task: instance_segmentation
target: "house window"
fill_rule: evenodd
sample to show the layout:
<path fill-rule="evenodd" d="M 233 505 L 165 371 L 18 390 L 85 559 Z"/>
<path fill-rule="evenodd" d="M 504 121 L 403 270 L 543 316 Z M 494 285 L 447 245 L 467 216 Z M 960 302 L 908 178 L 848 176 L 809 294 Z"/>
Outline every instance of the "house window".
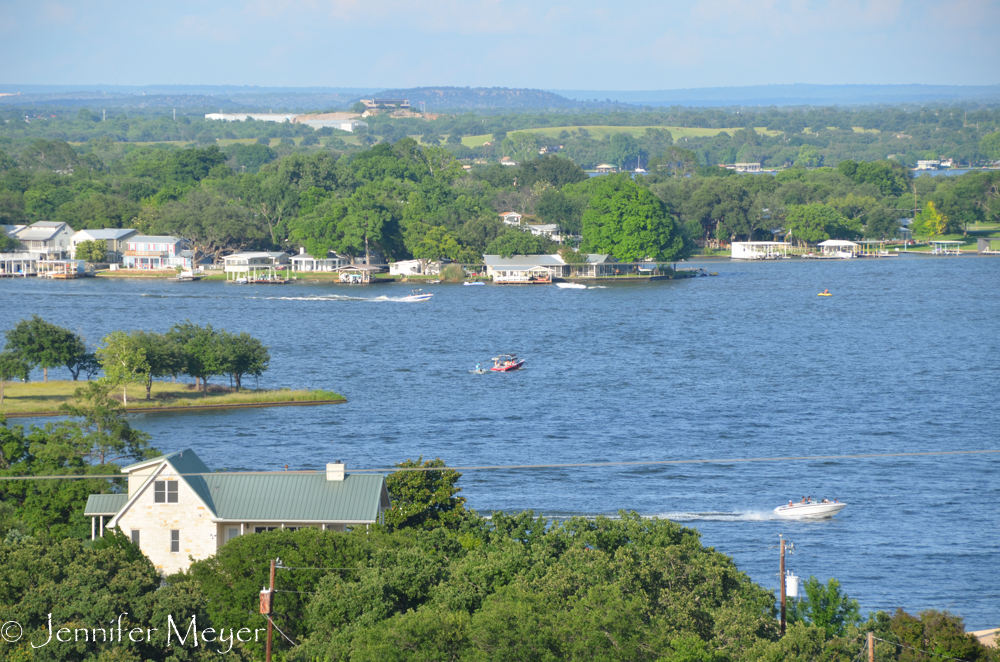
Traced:
<path fill-rule="evenodd" d="M 261 533 L 265 532 L 274 531 L 278 529 L 279 527 L 270 526 L 272 527 L 261 526 L 257 526 L 253 528 L 255 533 Z"/>
<path fill-rule="evenodd" d="M 239 536 L 240 528 L 228 528 L 227 535 L 227 542 Z"/>
<path fill-rule="evenodd" d="M 131 533 L 131 541 L 136 545 L 140 545 L 140 530 L 133 529 L 130 533 Z"/>
<path fill-rule="evenodd" d="M 154 503 L 178 503 L 178 485 L 177 481 L 154 481 Z"/>
<path fill-rule="evenodd" d="M 170 530 L 170 550 L 172 553 L 176 553 L 180 551 L 180 530 Z"/>

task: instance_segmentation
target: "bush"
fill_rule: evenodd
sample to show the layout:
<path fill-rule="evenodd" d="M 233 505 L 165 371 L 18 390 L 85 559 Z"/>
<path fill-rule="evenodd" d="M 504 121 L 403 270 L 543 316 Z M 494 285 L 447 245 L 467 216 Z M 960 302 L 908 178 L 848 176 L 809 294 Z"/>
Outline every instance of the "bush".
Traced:
<path fill-rule="evenodd" d="M 442 268 L 439 275 L 441 280 L 444 282 L 461 282 L 465 277 L 465 273 L 464 268 L 460 265 L 455 263 L 451 263 Z"/>

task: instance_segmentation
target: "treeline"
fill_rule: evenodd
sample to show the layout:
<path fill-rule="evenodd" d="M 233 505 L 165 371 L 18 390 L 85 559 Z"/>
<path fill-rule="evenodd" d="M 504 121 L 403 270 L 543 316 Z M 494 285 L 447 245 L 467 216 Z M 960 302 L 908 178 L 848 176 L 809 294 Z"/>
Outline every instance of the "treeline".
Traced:
<path fill-rule="evenodd" d="M 0 356 L 0 405 L 3 397 L 3 383 L 18 380 L 27 381 L 32 370 L 41 366 L 47 382 L 49 368 L 67 367 L 75 382 L 82 373 L 89 379 L 104 371 L 100 381 L 110 387 L 122 387 L 122 400 L 127 404 L 126 388 L 129 383 L 142 383 L 146 390 L 146 400 L 150 399 L 153 379 L 186 375 L 195 379 L 195 384 L 207 393 L 208 381 L 213 376 L 228 375 L 238 392 L 246 375 L 259 377 L 268 369 L 270 358 L 268 347 L 246 332 L 232 333 L 187 322 L 176 324 L 165 334 L 137 330 L 115 331 L 103 338 L 95 353 L 89 352 L 83 337 L 34 315 L 30 320 L 22 320 L 5 332 L 6 344 Z"/>
<path fill-rule="evenodd" d="M 684 146 L 697 152 L 703 166 L 742 161 L 759 161 L 774 168 L 797 163 L 807 166 L 836 165 L 842 160 L 871 161 L 892 157 L 911 167 L 918 159 L 952 158 L 966 164 L 1000 159 L 1000 137 L 983 141 L 1000 129 L 1000 109 L 976 105 L 972 106 L 741 108 L 618 109 L 613 112 L 572 112 L 440 115 L 431 121 L 423 117 L 394 117 L 386 113 L 368 118 L 369 130 L 356 135 L 329 128 L 316 131 L 306 125 L 289 123 L 205 121 L 202 115 L 180 117 L 139 115 L 116 111 L 105 120 L 89 109 L 48 108 L 42 113 L 32 109 L 5 108 L 0 113 L 8 121 L 0 126 L 0 137 L 24 145 L 37 138 L 83 143 L 103 139 L 115 142 L 187 141 L 207 146 L 220 139 L 276 139 L 283 151 L 327 148 L 352 151 L 380 139 L 395 142 L 406 137 L 419 138 L 427 145 L 443 144 L 459 158 L 497 159 L 506 154 L 504 136 L 529 129 L 567 127 L 559 133 L 548 136 L 537 134 L 538 147 L 563 148 L 580 166 L 591 167 L 605 161 L 626 165 L 609 157 L 608 138 L 592 139 L 584 126 L 705 128 L 727 130 L 713 137 L 684 138 Z M 641 131 L 636 138 L 646 159 L 655 155 L 656 149 Z M 733 135 L 740 129 L 766 129 L 752 142 Z M 491 145 L 462 145 L 462 137 L 481 137 Z"/>
<path fill-rule="evenodd" d="M 60 219 L 75 228 L 130 227 L 146 234 L 175 235 L 188 239 L 197 255 L 215 258 L 236 250 L 306 248 L 313 255 L 324 258 L 330 249 L 354 258 L 377 252 L 390 260 L 411 258 L 479 262 L 483 253 L 533 253 L 554 251 L 552 242 L 503 225 L 497 213 L 512 210 L 526 215 L 529 221 L 556 224 L 570 235 L 587 237 L 584 226 L 588 210 L 602 208 L 611 190 L 591 179 L 569 159 L 551 155 L 524 159 L 518 166 L 476 166 L 467 171 L 446 147 L 422 146 L 407 138 L 361 151 L 319 150 L 282 156 L 264 145 L 180 149 L 133 146 L 109 141 L 76 149 L 66 143 L 37 140 L 14 157 L 0 151 L 0 223 L 11 224 Z M 702 165 L 698 154 L 673 143 L 669 132 L 654 130 L 645 134 L 656 150 L 646 163 L 650 173 L 622 186 L 648 188 L 666 207 L 644 207 L 667 234 L 663 241 L 620 250 L 606 242 L 585 244 L 581 247 L 642 259 L 680 259 L 686 252 L 663 251 L 682 232 L 689 241 L 707 236 L 757 238 L 784 227 L 792 206 L 823 204 L 834 208 L 842 225 L 854 236 L 891 237 L 897 219 L 925 211 L 930 201 L 947 220 L 947 231 L 997 219 L 997 173 L 972 173 L 957 177 L 916 177 L 895 160 L 880 162 L 843 161 L 837 168 L 791 168 L 775 176 L 737 176 L 730 171 Z M 621 158 L 631 160 L 641 147 L 630 136 L 613 136 L 607 143 Z M 759 134 L 745 129 L 733 135 L 752 142 Z M 527 133 L 519 132 L 503 138 L 515 144 Z"/>
<path fill-rule="evenodd" d="M 844 161 L 836 168 L 807 169 L 793 168 L 771 176 L 742 176 L 720 168 L 707 169 L 708 176 L 684 176 L 699 170 L 692 155 L 674 146 L 660 161 L 664 166 L 641 180 L 678 216 L 691 236 L 714 237 L 722 240 L 771 238 L 773 229 L 788 232 L 793 240 L 811 243 L 831 238 L 850 239 L 857 238 L 886 239 L 895 238 L 902 218 L 915 218 L 914 233 L 924 237 L 964 232 L 968 226 L 1000 220 L 1000 173 L 973 173 L 952 177 L 912 177 L 910 171 L 893 161 L 866 163 Z"/>
<path fill-rule="evenodd" d="M 530 513 L 481 515 L 467 509 L 457 484 L 460 475 L 439 461 L 416 460 L 396 466 L 426 470 L 390 473 L 387 482 L 393 505 L 383 523 L 342 533 L 308 528 L 245 535 L 226 542 L 214 556 L 194 563 L 187 572 L 161 578 L 140 549 L 118 530 L 92 543 L 82 513 L 86 493 L 102 482 L 112 491 L 109 480 L 0 481 L 0 618 L 21 624 L 23 639 L 6 644 L 10 659 L 106 660 L 113 644 L 114 660 L 215 660 L 220 652 L 242 660 L 262 659 L 264 640 L 234 633 L 267 626 L 257 609 L 259 590 L 269 582 L 269 561 L 279 559 L 274 592 L 275 653 L 278 659 L 366 661 L 584 660 L 706 662 L 853 662 L 870 632 L 876 637 L 876 657 L 883 662 L 910 662 L 937 657 L 977 662 L 996 662 L 1000 656 L 965 633 L 961 618 L 940 611 L 877 613 L 861 620 L 858 605 L 835 582 L 806 581 L 802 599 L 790 601 L 788 633 L 780 636 L 773 593 L 751 581 L 729 557 L 701 544 L 698 532 L 669 521 L 622 512 L 619 518 L 573 518 L 556 523 Z M 110 440 L 82 418 L 60 430 L 0 426 L 0 475 L 111 473 L 115 468 L 88 459 L 101 444 L 124 460 L 146 459 L 155 453 L 141 442 L 130 447 L 117 436 Z M 159 628 L 149 636 L 102 642 L 48 640 L 49 614 L 53 628 L 99 627 L 124 615 L 124 628 Z M 183 635 L 193 617 L 208 637 L 197 646 L 167 641 L 166 617 L 171 614 Z M 120 409 L 94 399 L 127 426 Z"/>

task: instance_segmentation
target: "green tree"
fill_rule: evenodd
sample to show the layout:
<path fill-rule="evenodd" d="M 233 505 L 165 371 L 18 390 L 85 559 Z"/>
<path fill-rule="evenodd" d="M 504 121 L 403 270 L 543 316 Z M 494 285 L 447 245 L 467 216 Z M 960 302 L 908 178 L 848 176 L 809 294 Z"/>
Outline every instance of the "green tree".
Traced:
<path fill-rule="evenodd" d="M 216 341 L 217 333 L 210 324 L 202 327 L 193 323 L 188 319 L 184 323 L 175 324 L 165 335 L 181 348 L 184 354 L 185 360 L 184 372 L 195 379 L 195 387 L 201 381 L 203 393 L 207 395 L 207 383 L 209 378 L 223 373 L 217 354 L 218 343 Z"/>
<path fill-rule="evenodd" d="M 512 228 L 505 231 L 490 242 L 485 250 L 485 254 L 496 255 L 503 257 L 510 257 L 514 255 L 535 255 L 546 254 L 551 251 L 553 245 L 550 240 L 533 234 L 529 232 Z"/>
<path fill-rule="evenodd" d="M 883 206 L 878 206 L 868 211 L 864 218 L 864 235 L 866 238 L 881 239 L 890 239 L 895 238 L 901 226 L 899 213 L 891 208 Z"/>
<path fill-rule="evenodd" d="M 367 110 L 367 106 L 363 102 L 359 101 L 350 106 L 353 113 L 360 114 L 364 113 Z"/>
<path fill-rule="evenodd" d="M 610 146 L 609 157 L 612 162 L 621 168 L 629 170 L 632 169 L 632 164 L 637 164 L 640 153 L 639 145 L 635 138 L 629 133 L 614 133 L 610 139 Z"/>
<path fill-rule="evenodd" d="M 673 177 L 684 176 L 694 172 L 698 166 L 698 156 L 692 151 L 675 145 L 668 148 L 658 156 L 651 158 L 646 168 L 652 172 L 664 172 Z"/>
<path fill-rule="evenodd" d="M 123 331 L 114 331 L 102 339 L 102 344 L 96 352 L 97 356 L 105 375 L 102 381 L 111 386 L 122 387 L 123 405 L 127 406 L 127 386 L 131 383 L 144 383 L 149 379 L 150 366 L 146 358 L 146 354 L 140 338 L 136 335 L 127 333 Z"/>
<path fill-rule="evenodd" d="M 526 132 L 514 132 L 506 135 L 501 144 L 501 149 L 504 155 L 509 157 L 518 163 L 523 163 L 537 156 L 539 145 L 537 136 L 535 134 Z"/>
<path fill-rule="evenodd" d="M 824 241 L 833 237 L 841 239 L 850 239 L 860 234 L 862 230 L 861 222 L 857 219 L 846 219 L 832 207 L 821 203 L 814 203 L 806 205 L 796 205 L 789 208 L 785 218 L 788 235 L 802 245 Z"/>
<path fill-rule="evenodd" d="M 445 462 L 439 458 L 423 462 L 422 456 L 415 461 L 410 459 L 394 465 L 401 469 L 421 469 L 416 471 L 397 471 L 388 475 L 386 482 L 392 504 L 391 509 L 385 513 L 384 522 L 390 528 L 414 527 L 428 529 L 443 528 L 457 529 L 470 513 L 465 508 L 466 499 L 456 495 L 462 490 L 455 485 L 462 474 L 447 468 Z"/>
<path fill-rule="evenodd" d="M 800 621 L 814 625 L 825 630 L 827 638 L 842 635 L 846 628 L 860 622 L 859 602 L 842 593 L 839 582 L 831 577 L 825 586 L 816 577 L 812 576 L 802 584 L 802 589 L 805 594 L 802 598 L 792 601 L 788 613 L 788 621 L 793 622 Z"/>
<path fill-rule="evenodd" d="M 77 244 L 75 255 L 75 259 L 80 260 L 84 260 L 91 263 L 102 263 L 107 261 L 107 246 L 105 241 L 101 240 L 87 240 Z"/>
<path fill-rule="evenodd" d="M 13 252 L 19 247 L 19 242 L 12 236 L 7 234 L 4 230 L 0 229 L 0 253 L 7 252 Z M 5 200 L 4 195 L 9 195 L 9 192 L 4 191 L 0 191 L 0 220 L 5 221 L 10 220 L 3 217 L 4 215 L 3 204 Z"/>
<path fill-rule="evenodd" d="M 248 374 L 257 377 L 261 376 L 268 368 L 270 357 L 268 347 L 245 331 L 235 335 L 221 330 L 214 337 L 214 353 L 220 373 L 229 374 L 235 383 L 236 391 L 240 391 L 243 376 Z"/>
<path fill-rule="evenodd" d="M 110 385 L 98 382 L 88 382 L 86 386 L 77 389 L 74 395 L 75 401 L 60 407 L 69 417 L 80 419 L 69 427 L 59 429 L 66 430 L 78 454 L 92 464 L 103 465 L 123 459 L 141 461 L 159 454 L 148 445 L 151 437 L 148 433 L 133 429 L 128 422 L 123 405 L 110 397 Z"/>
<path fill-rule="evenodd" d="M 663 202 L 646 188 L 640 186 L 627 174 L 601 177 L 594 185 L 588 208 L 583 215 L 583 243 L 581 250 L 593 253 L 606 253 L 623 262 L 633 262 L 648 259 L 659 261 L 668 261 L 686 257 L 685 243 L 679 228 Z"/>
<path fill-rule="evenodd" d="M 47 383 L 48 369 L 75 363 L 86 353 L 86 348 L 82 340 L 75 334 L 67 329 L 47 322 L 37 315 L 33 315 L 30 320 L 21 320 L 11 329 L 6 332 L 6 350 L 14 352 L 26 360 L 31 367 L 42 366 L 45 380 Z"/>
<path fill-rule="evenodd" d="M 993 161 L 1000 161 L 1000 131 L 994 131 L 987 134 L 980 140 L 979 147 L 980 151 L 988 158 Z"/>
<path fill-rule="evenodd" d="M 169 336 L 162 334 L 140 331 L 132 331 L 132 336 L 135 344 L 143 353 L 148 367 L 144 382 L 147 400 L 151 400 L 151 388 L 153 379 L 176 375 L 184 371 L 187 363 L 187 358 L 182 348 Z"/>
<path fill-rule="evenodd" d="M 938 236 L 945 233 L 948 225 L 948 219 L 938 210 L 933 201 L 928 201 L 925 205 L 923 210 L 915 216 L 913 229 L 914 233 L 922 236 L 931 237 Z"/>
<path fill-rule="evenodd" d="M 4 387 L 6 382 L 17 380 L 27 381 L 31 369 L 29 363 L 19 354 L 15 352 L 7 350 L 0 353 L 0 405 L 2 405 L 4 400 Z"/>

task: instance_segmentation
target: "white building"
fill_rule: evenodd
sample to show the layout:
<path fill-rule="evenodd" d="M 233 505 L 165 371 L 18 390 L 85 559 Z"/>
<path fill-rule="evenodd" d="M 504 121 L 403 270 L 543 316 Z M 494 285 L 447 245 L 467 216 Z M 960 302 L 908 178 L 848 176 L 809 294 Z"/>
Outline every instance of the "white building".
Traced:
<path fill-rule="evenodd" d="M 542 224 L 532 225 L 531 224 L 523 226 L 523 229 L 530 231 L 532 235 L 547 237 L 558 243 L 561 243 L 561 237 L 558 226 L 557 224 Z"/>
<path fill-rule="evenodd" d="M 412 275 L 418 275 L 423 273 L 423 265 L 424 261 L 415 259 L 413 260 L 401 260 L 389 264 L 389 275 L 401 275 L 405 276 Z"/>
<path fill-rule="evenodd" d="M 941 160 L 918 160 L 916 170 L 937 170 L 941 165 Z"/>
<path fill-rule="evenodd" d="M 69 252 L 73 231 L 65 222 L 39 221 L 18 231 L 15 237 L 27 251 L 38 255 L 40 259 L 62 259 Z"/>
<path fill-rule="evenodd" d="M 776 259 L 786 257 L 788 248 L 791 244 L 787 242 L 763 241 L 758 241 L 754 242 L 731 242 L 731 259 L 754 260 Z"/>
<path fill-rule="evenodd" d="M 504 224 L 517 226 L 521 224 L 522 215 L 516 212 L 512 211 L 508 211 L 500 214 L 500 217 L 504 223 Z"/>
<path fill-rule="evenodd" d="M 242 535 L 310 527 L 337 532 L 378 522 L 391 504 L 383 475 L 348 474 L 343 463 L 326 464 L 326 471 L 291 471 L 243 473 L 213 473 L 190 448 L 121 468 L 128 477 L 127 494 L 90 494 L 84 514 L 92 519 L 92 540 L 108 529 L 118 528 L 133 540 L 161 573 L 170 574 L 188 569 L 192 561 L 211 557 L 227 542 Z"/>
<path fill-rule="evenodd" d="M 326 258 L 317 258 L 306 253 L 304 247 L 300 247 L 300 253 L 289 258 L 289 262 L 293 271 L 300 272 L 331 272 L 342 266 L 350 264 L 350 259 L 338 256 L 334 251 L 328 251 Z"/>
<path fill-rule="evenodd" d="M 81 230 L 72 235 L 70 242 L 72 255 L 75 257 L 77 245 L 85 241 L 105 241 L 107 249 L 107 262 L 112 263 L 121 263 L 122 255 L 127 248 L 127 239 L 138 235 L 138 231 L 131 229 L 96 229 L 94 230 Z"/>
<path fill-rule="evenodd" d="M 537 277 L 544 270 L 556 278 L 594 278 L 613 275 L 616 263 L 612 257 L 606 254 L 584 254 L 586 261 L 582 263 L 566 263 L 558 253 L 549 255 L 519 255 L 508 257 L 496 255 L 483 255 L 487 275 L 497 283 L 528 282 L 533 276 Z"/>

